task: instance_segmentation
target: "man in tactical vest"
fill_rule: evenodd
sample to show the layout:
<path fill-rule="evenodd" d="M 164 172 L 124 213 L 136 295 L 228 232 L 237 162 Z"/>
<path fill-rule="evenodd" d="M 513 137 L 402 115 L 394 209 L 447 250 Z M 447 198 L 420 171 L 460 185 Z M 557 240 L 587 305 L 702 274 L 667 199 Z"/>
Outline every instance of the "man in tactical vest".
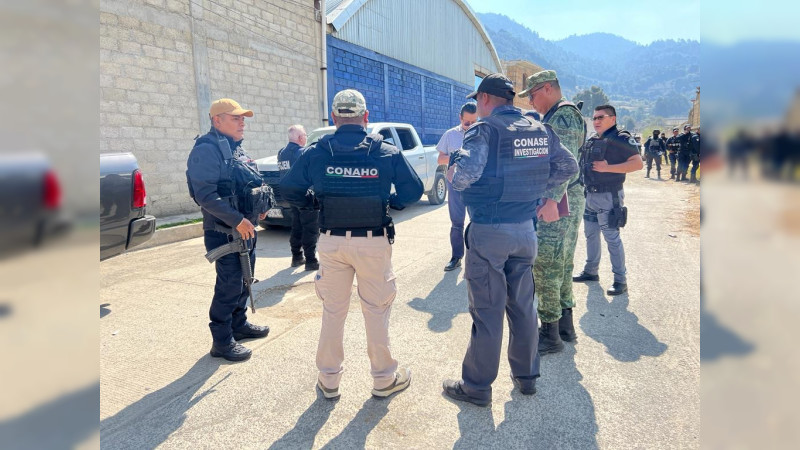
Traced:
<path fill-rule="evenodd" d="M 659 138 L 660 130 L 653 130 L 653 136 L 649 138 L 644 144 L 647 168 L 645 178 L 650 178 L 650 174 L 654 160 L 655 160 L 658 179 L 661 179 L 661 157 L 666 151 L 666 144 Z"/>
<path fill-rule="evenodd" d="M 513 104 L 515 94 L 512 81 L 497 72 L 484 78 L 476 91 L 467 96 L 475 99 L 480 120 L 466 132 L 464 142 L 448 172 L 448 176 L 455 190 L 460 190 L 471 219 L 466 234 L 465 278 L 468 282 L 469 309 L 473 322 L 470 343 L 463 361 L 461 380 L 445 380 L 443 384 L 444 394 L 453 399 L 486 407 L 491 401 L 493 381 L 497 378 L 503 332 L 503 315 L 507 315 L 510 332 L 508 352 L 513 383 L 525 395 L 534 395 L 536 379 L 539 375 L 538 337 L 534 304 L 534 283 L 532 269 L 537 251 L 537 239 L 533 219 L 538 216 L 546 221 L 557 220 L 558 212 L 549 208 L 536 211 L 544 194 L 564 185 L 578 170 L 574 156 L 562 144 L 552 128 L 522 114 Z"/>
<path fill-rule="evenodd" d="M 624 249 L 620 234 L 620 228 L 624 226 L 627 219 L 627 210 L 624 206 L 624 197 L 623 184 L 625 180 L 625 174 L 642 169 L 643 163 L 636 140 L 627 132 L 618 130 L 616 124 L 616 109 L 610 105 L 601 105 L 596 107 L 592 119 L 596 134 L 589 139 L 582 150 L 581 172 L 586 194 L 586 208 L 584 214 L 584 230 L 587 241 L 587 259 L 583 271 L 572 279 L 577 282 L 599 280 L 598 272 L 601 255 L 600 233 L 602 232 L 609 251 L 614 275 L 613 286 L 606 291 L 610 295 L 619 295 L 627 292 L 627 287 Z"/>
<path fill-rule="evenodd" d="M 541 195 L 545 200 L 544 210 L 555 207 L 557 202 L 566 196 L 571 214 L 551 222 L 542 222 L 537 225 L 538 251 L 533 269 L 538 301 L 538 316 L 542 323 L 539 333 L 538 349 L 540 354 L 560 352 L 564 347 L 562 340 L 571 342 L 576 340 L 572 315 L 574 304 L 571 279 L 574 266 L 573 262 L 582 212 L 585 205 L 583 189 L 579 182 L 579 176 L 577 172 L 566 185 L 559 185 Z M 586 126 L 579 109 L 563 97 L 555 70 L 544 70 L 527 78 L 526 89 L 517 95 L 528 98 L 530 105 L 543 116 L 541 121 L 552 126 L 561 143 L 578 159 L 580 150 L 586 139 Z"/>
<path fill-rule="evenodd" d="M 373 379 L 373 396 L 385 397 L 409 387 L 412 372 L 407 368 L 400 369 L 390 353 L 388 328 L 391 306 L 396 295 L 396 289 L 391 261 L 394 226 L 388 212 L 389 208 L 399 210 L 419 200 L 423 192 L 423 184 L 401 152 L 395 147 L 383 142 L 380 135 L 365 133 L 369 115 L 364 97 L 357 91 L 349 89 L 338 92 L 334 97 L 331 109 L 336 132 L 322 138 L 303 153 L 280 184 L 281 192 L 290 203 L 299 208 L 308 208 L 311 201 L 305 194 L 312 184 L 320 206 L 320 237 L 318 245 L 320 267 L 315 279 L 316 291 L 323 303 L 322 324 L 316 359 L 319 371 L 317 387 L 328 400 L 338 398 L 344 358 L 343 339 L 344 324 L 349 307 L 354 275 L 356 276 L 367 335 L 367 348 Z M 397 193 L 390 195 L 392 183 Z"/>
<path fill-rule="evenodd" d="M 302 210 L 291 205 L 292 223 L 289 242 L 292 255 L 291 267 L 296 267 L 305 264 L 305 271 L 318 270 L 319 266 L 316 256 L 316 246 L 319 235 L 318 212 L 313 206 Z M 278 154 L 278 165 L 281 179 L 283 179 L 300 156 L 307 141 L 307 133 L 302 125 L 293 125 L 288 130 L 289 143 Z"/>
<path fill-rule="evenodd" d="M 204 241 L 207 252 L 229 244 L 236 236 L 243 240 L 249 250 L 250 275 L 255 264 L 256 233 L 254 223 L 265 217 L 269 204 L 265 199 L 266 191 L 262 190 L 263 181 L 241 146 L 245 125 L 245 117 L 252 117 L 254 112 L 242 108 L 238 103 L 230 99 L 221 99 L 212 103 L 209 114 L 213 125 L 209 133 L 197 138 L 188 158 L 186 175 L 191 196 L 201 208 L 203 219 Z M 216 283 L 209 313 L 210 319 L 209 325 L 213 340 L 211 356 L 224 358 L 230 361 L 242 361 L 251 357 L 251 351 L 237 342 L 244 339 L 267 337 L 270 327 L 254 325 L 248 322 L 246 316 L 246 303 L 248 296 L 248 286 L 239 254 L 229 253 L 215 261 Z"/>
<path fill-rule="evenodd" d="M 679 147 L 678 150 L 678 164 L 676 181 L 688 181 L 686 176 L 688 171 L 691 158 L 691 154 L 693 133 L 691 133 L 691 124 L 686 124 L 683 128 L 684 132 L 678 136 Z"/>
<path fill-rule="evenodd" d="M 667 139 L 666 145 L 669 153 L 670 169 L 670 179 L 676 178 L 676 170 L 677 154 L 680 147 L 679 135 L 679 128 L 677 127 L 672 128 L 673 135 Z"/>

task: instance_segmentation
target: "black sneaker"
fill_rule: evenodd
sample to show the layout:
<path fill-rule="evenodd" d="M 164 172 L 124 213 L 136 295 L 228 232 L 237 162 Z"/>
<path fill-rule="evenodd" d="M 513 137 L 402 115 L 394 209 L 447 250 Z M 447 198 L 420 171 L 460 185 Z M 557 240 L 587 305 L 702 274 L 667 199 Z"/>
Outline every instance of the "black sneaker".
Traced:
<path fill-rule="evenodd" d="M 317 261 L 310 261 L 305 263 L 305 271 L 314 271 L 319 270 L 319 262 Z"/>
<path fill-rule="evenodd" d="M 293 254 L 291 263 L 291 267 L 298 267 L 306 263 L 306 260 L 302 254 Z"/>
<path fill-rule="evenodd" d="M 627 285 L 624 283 L 614 282 L 612 286 L 612 287 L 607 290 L 607 294 L 613 296 L 619 295 L 623 294 L 627 292 Z"/>
<path fill-rule="evenodd" d="M 535 385 L 537 379 L 520 379 L 515 377 L 511 374 L 511 378 L 515 387 L 524 395 L 534 395 L 537 391 Z"/>
<path fill-rule="evenodd" d="M 491 399 L 480 399 L 470 396 L 463 391 L 461 381 L 446 379 L 443 383 L 444 394 L 449 397 L 455 400 L 468 402 L 480 406 L 487 406 L 491 403 Z"/>
<path fill-rule="evenodd" d="M 581 272 L 581 273 L 577 275 L 572 278 L 573 282 L 594 281 L 599 281 L 599 275 L 597 274 L 589 274 L 584 271 Z"/>
<path fill-rule="evenodd" d="M 238 341 L 240 340 L 252 338 L 262 338 L 268 335 L 270 330 L 268 326 L 262 326 L 254 325 L 248 322 L 242 327 L 238 329 L 233 332 L 233 338 Z"/>
<path fill-rule="evenodd" d="M 213 357 L 221 357 L 231 362 L 245 361 L 251 357 L 252 351 L 243 346 L 237 342 L 233 342 L 226 347 L 218 347 L 213 345 L 209 354 Z"/>

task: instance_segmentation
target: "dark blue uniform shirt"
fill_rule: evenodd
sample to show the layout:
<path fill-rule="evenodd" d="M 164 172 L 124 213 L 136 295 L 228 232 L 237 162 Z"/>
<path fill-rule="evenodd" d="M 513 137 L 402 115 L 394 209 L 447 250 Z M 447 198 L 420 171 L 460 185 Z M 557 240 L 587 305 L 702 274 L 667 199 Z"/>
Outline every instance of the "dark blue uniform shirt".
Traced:
<path fill-rule="evenodd" d="M 200 205 L 203 217 L 203 230 L 215 230 L 215 223 L 232 228 L 237 227 L 245 216 L 235 209 L 230 200 L 220 196 L 218 192 L 218 183 L 226 177 L 227 168 L 221 152 L 214 144 L 203 142 L 193 148 L 187 160 L 187 174 L 191 181 L 196 203 Z M 243 141 L 235 141 L 229 137 L 220 133 L 220 136 L 224 136 L 228 141 L 234 157 L 246 156 L 240 146 Z M 215 140 L 216 134 L 210 133 Z"/>
<path fill-rule="evenodd" d="M 380 170 L 381 197 L 393 209 L 403 209 L 406 205 L 419 201 L 423 192 L 423 184 L 402 153 L 395 147 L 383 142 L 377 152 L 372 151 L 370 155 Z M 284 197 L 291 205 L 300 208 L 309 208 L 311 200 L 306 195 L 307 189 L 313 185 L 316 196 L 324 208 L 325 190 L 323 182 L 326 167 L 333 158 L 332 154 L 334 150 L 322 141 L 307 148 L 280 183 L 280 189 Z M 348 124 L 339 127 L 332 138 L 339 144 L 355 151 L 357 147 L 367 135 L 363 126 Z M 384 225 L 389 223 L 390 218 L 387 214 L 384 218 Z M 390 195 L 392 183 L 397 193 Z"/>

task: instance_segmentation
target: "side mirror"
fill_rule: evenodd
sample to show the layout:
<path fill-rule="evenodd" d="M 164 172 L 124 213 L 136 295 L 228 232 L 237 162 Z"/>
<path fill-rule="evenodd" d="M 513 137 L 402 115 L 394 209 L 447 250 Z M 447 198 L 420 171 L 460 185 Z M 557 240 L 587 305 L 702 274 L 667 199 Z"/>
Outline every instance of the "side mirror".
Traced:
<path fill-rule="evenodd" d="M 393 138 L 386 138 L 382 141 L 386 143 L 394 146 L 395 144 Z"/>

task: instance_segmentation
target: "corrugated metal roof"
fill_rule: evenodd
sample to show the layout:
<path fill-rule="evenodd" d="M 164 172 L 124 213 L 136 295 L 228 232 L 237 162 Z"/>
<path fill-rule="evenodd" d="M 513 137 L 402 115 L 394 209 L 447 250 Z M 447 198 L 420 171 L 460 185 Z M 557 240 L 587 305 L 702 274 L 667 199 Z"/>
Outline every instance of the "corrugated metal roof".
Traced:
<path fill-rule="evenodd" d="M 335 37 L 469 85 L 473 85 L 475 69 L 479 68 L 483 71 L 496 72 L 501 70 L 500 62 L 490 38 L 469 6 L 463 0 L 331 0 L 326 3 L 327 21 L 333 28 L 331 34 Z"/>

